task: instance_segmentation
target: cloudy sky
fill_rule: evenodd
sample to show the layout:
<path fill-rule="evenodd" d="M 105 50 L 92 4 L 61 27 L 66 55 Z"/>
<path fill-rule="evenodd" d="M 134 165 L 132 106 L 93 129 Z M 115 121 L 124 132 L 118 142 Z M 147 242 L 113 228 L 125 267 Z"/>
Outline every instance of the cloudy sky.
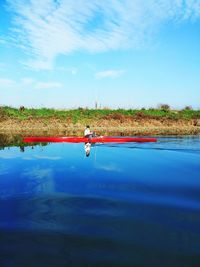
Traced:
<path fill-rule="evenodd" d="M 86 107 L 94 107 L 96 101 L 101 107 L 124 108 L 130 108 L 153 107 L 160 103 L 166 103 L 175 108 L 181 108 L 186 105 L 191 105 L 195 108 L 200 108 L 200 0 L 75 0 L 0 0 L 0 105 L 18 106 L 67 108 Z"/>

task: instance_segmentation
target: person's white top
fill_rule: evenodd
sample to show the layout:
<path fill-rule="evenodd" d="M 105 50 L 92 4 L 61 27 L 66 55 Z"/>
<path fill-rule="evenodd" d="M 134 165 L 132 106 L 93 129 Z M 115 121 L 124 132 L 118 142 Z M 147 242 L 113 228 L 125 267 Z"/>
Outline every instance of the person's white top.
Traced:
<path fill-rule="evenodd" d="M 91 132 L 89 128 L 86 128 L 84 131 L 84 136 L 91 134 Z"/>

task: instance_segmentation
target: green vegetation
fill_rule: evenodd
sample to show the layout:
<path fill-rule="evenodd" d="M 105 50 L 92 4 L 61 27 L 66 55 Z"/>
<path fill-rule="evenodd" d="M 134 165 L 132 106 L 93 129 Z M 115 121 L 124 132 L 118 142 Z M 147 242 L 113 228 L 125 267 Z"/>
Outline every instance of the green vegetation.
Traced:
<path fill-rule="evenodd" d="M 182 110 L 171 110 L 169 106 L 165 104 L 156 109 L 153 108 L 147 109 L 142 108 L 141 110 L 129 109 L 92 109 L 82 108 L 66 110 L 60 110 L 45 108 L 36 109 L 30 108 L 21 108 L 19 109 L 6 106 L 0 108 L 0 121 L 8 119 L 28 120 L 33 119 L 47 119 L 47 123 L 49 119 L 58 119 L 62 121 L 66 121 L 74 123 L 88 121 L 93 120 L 104 119 L 108 120 L 111 119 L 118 120 L 122 120 L 127 118 L 146 119 L 154 119 L 165 118 L 177 120 L 180 119 L 200 119 L 200 110 L 192 110 L 192 108 L 187 107 Z"/>
<path fill-rule="evenodd" d="M 195 135 L 200 134 L 200 110 L 193 110 L 190 106 L 186 106 L 183 110 L 173 110 L 166 104 L 156 108 L 147 109 L 143 108 L 139 110 L 133 109 L 110 109 L 106 108 L 102 109 L 92 109 L 82 108 L 66 110 L 60 110 L 44 108 L 35 109 L 31 108 L 26 108 L 22 106 L 19 109 L 10 107 L 0 107 L 0 133 L 12 133 L 23 135 L 73 135 L 82 135 L 85 125 L 89 124 L 98 133 L 104 135 L 109 135 L 112 133 L 126 133 L 131 132 L 132 135 L 183 135 L 187 134 Z M 0 135 L 0 141 L 2 138 Z"/>

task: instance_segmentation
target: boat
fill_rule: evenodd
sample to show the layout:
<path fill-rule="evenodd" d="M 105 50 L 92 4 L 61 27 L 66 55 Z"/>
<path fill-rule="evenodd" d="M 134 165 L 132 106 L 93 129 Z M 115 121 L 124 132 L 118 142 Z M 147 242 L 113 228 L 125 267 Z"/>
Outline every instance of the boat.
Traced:
<path fill-rule="evenodd" d="M 57 143 L 58 142 L 77 143 L 102 143 L 117 143 L 136 142 L 142 143 L 147 142 L 157 142 L 157 139 L 155 138 L 133 137 L 118 137 L 106 136 L 90 137 L 92 138 L 84 137 L 77 137 L 73 136 L 67 137 L 60 137 L 48 136 L 50 137 L 44 136 L 35 136 L 30 137 L 25 137 L 23 138 L 23 142 L 29 143 L 40 142 L 45 142 L 50 143 L 48 142 L 53 142 Z"/>

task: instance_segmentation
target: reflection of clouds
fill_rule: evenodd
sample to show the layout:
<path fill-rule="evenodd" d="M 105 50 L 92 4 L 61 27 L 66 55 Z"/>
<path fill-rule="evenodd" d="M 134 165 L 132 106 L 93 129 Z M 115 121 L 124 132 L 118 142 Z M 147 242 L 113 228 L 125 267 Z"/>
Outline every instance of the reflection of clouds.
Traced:
<path fill-rule="evenodd" d="M 29 192 L 35 193 L 36 192 L 41 192 L 45 193 L 54 191 L 54 187 L 53 170 L 50 168 L 41 168 L 38 166 L 24 171 L 21 175 L 23 177 L 29 178 L 28 179 L 26 185 L 26 190 Z"/>
<path fill-rule="evenodd" d="M 40 159 L 53 160 L 59 160 L 62 158 L 60 157 L 56 156 L 58 157 L 54 156 L 55 157 L 51 156 L 44 156 L 38 155 L 34 155 L 34 158 Z"/>
<path fill-rule="evenodd" d="M 34 179 L 38 179 L 51 178 L 52 176 L 52 169 L 48 168 L 49 169 L 42 169 L 38 167 L 34 167 L 36 168 L 33 168 L 24 172 L 24 173 L 21 175 L 30 177 Z"/>
<path fill-rule="evenodd" d="M 9 173 L 9 168 L 5 165 L 1 163 L 0 166 L 0 175 L 4 175 Z"/>
<path fill-rule="evenodd" d="M 20 157 L 19 156 L 15 154 L 9 153 L 8 154 L 6 153 L 2 154 L 0 154 L 0 158 L 3 159 L 12 159 Z"/>
<path fill-rule="evenodd" d="M 23 158 L 21 159 L 29 161 L 33 160 L 42 159 L 47 160 L 51 160 L 53 161 L 62 159 L 60 158 L 62 157 L 50 156 L 46 156 L 35 155 L 31 156 L 24 156 L 19 158 Z M 20 156 L 10 154 L 6 154 L 4 155 L 0 155 L 0 158 L 5 159 L 12 159 L 17 158 Z"/>
<path fill-rule="evenodd" d="M 19 151 L 4 151 L 2 152 L 4 153 L 0 152 L 0 159 L 9 159 L 22 158 L 24 160 L 33 160 L 38 159 L 51 160 L 55 161 L 53 160 L 59 160 L 62 158 L 59 156 L 55 156 L 39 155 L 25 155 L 19 154 Z"/>
<path fill-rule="evenodd" d="M 95 166 L 98 170 L 99 169 L 106 171 L 107 171 L 122 172 L 123 170 L 117 165 L 113 163 L 109 163 L 105 164 L 98 164 Z"/>
<path fill-rule="evenodd" d="M 69 165 L 69 170 L 73 171 L 77 171 L 77 169 L 75 165 L 71 165 L 70 167 Z"/>
<path fill-rule="evenodd" d="M 34 158 L 30 157 L 24 157 L 21 159 L 26 160 L 34 160 Z"/>

